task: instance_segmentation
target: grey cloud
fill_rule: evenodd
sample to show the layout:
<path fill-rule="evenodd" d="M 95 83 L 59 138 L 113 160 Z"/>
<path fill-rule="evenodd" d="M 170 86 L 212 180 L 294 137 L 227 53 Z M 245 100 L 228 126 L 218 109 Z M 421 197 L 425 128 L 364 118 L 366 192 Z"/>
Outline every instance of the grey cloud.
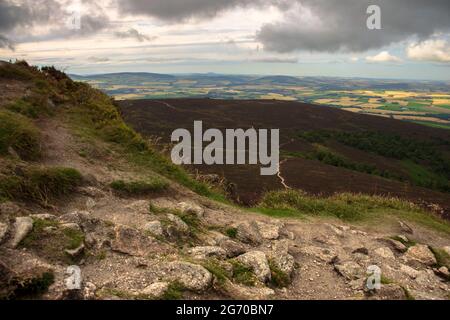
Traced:
<path fill-rule="evenodd" d="M 0 36 L 0 48 L 9 48 L 10 50 L 14 50 L 14 44 L 7 38 L 1 35 Z"/>
<path fill-rule="evenodd" d="M 270 2 L 269 0 L 118 0 L 121 9 L 128 13 L 135 14 L 145 14 L 165 20 L 174 21 L 178 21 L 193 18 L 206 18 L 213 17 L 219 13 L 240 6 L 255 5 Z"/>
<path fill-rule="evenodd" d="M 257 34 L 257 39 L 263 43 L 265 49 L 278 52 L 288 52 L 300 50 L 333 52 L 337 51 L 360 52 L 383 47 L 392 43 L 402 41 L 414 36 L 420 39 L 426 39 L 436 32 L 450 30 L 450 21 L 448 17 L 450 10 L 450 0 L 433 0 L 427 1 L 415 0 L 293 0 L 291 1 L 283 1 L 285 13 L 283 21 L 264 25 Z M 382 30 L 368 30 L 366 25 L 367 16 L 366 11 L 368 6 L 374 4 L 379 5 L 381 9 Z M 300 19 L 301 7 L 286 5 L 297 3 L 309 10 L 320 19 L 320 24 L 310 25 Z"/>
<path fill-rule="evenodd" d="M 130 30 L 124 31 L 123 32 L 121 31 L 115 32 L 116 37 L 121 38 L 133 38 L 140 42 L 149 41 L 156 39 L 156 37 L 150 37 L 141 33 L 137 30 L 133 28 L 128 29 Z"/>

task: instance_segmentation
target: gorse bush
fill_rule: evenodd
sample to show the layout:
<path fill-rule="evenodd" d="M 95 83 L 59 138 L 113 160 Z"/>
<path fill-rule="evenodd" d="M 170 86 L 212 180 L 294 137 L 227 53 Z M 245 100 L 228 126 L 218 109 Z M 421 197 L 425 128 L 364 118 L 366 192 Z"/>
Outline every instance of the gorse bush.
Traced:
<path fill-rule="evenodd" d="M 40 135 L 39 131 L 33 123 L 23 116 L 7 111 L 0 111 L 0 154 L 6 155 L 11 147 L 23 160 L 37 160 L 40 155 Z"/>

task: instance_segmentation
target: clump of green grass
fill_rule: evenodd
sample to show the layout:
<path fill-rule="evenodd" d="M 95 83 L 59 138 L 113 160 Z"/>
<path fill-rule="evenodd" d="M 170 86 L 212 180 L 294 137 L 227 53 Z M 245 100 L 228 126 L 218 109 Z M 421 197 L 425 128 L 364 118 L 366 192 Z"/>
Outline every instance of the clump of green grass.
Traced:
<path fill-rule="evenodd" d="M 233 267 L 233 280 L 238 283 L 248 286 L 254 286 L 256 285 L 258 281 L 256 277 L 253 272 L 252 268 L 246 266 L 239 262 L 235 260 L 234 259 L 231 263 Z"/>
<path fill-rule="evenodd" d="M 11 200 L 18 199 L 37 202 L 41 204 L 46 204 L 53 198 L 69 194 L 71 192 L 82 183 L 82 176 L 77 170 L 70 168 L 55 167 L 51 168 L 41 167 L 33 167 L 22 169 L 17 173 L 4 174 L 0 182 L 0 198 Z"/>
<path fill-rule="evenodd" d="M 203 265 L 210 273 L 214 275 L 220 285 L 224 285 L 229 278 L 230 276 L 227 271 L 221 266 L 220 262 L 214 259 L 208 259 Z"/>
<path fill-rule="evenodd" d="M 362 221 L 387 216 L 393 216 L 420 224 L 448 234 L 450 234 L 450 224 L 446 221 L 424 210 L 412 203 L 397 198 L 393 198 L 346 193 L 325 197 L 314 196 L 298 190 L 287 190 L 285 191 L 276 191 L 265 194 L 257 210 L 264 214 L 273 215 L 279 215 L 280 211 L 285 216 L 297 217 L 314 216 L 329 216 L 336 217 L 342 220 L 352 222 Z"/>
<path fill-rule="evenodd" d="M 436 259 L 438 268 L 442 267 L 446 267 L 450 269 L 450 256 L 447 252 L 442 249 L 437 248 L 433 247 L 430 247 L 430 248 L 434 255 Z"/>
<path fill-rule="evenodd" d="M 84 233 L 79 230 L 68 228 L 61 228 L 58 222 L 39 219 L 35 219 L 33 225 L 33 229 L 21 243 L 20 246 L 37 252 L 42 256 L 50 260 L 66 263 L 70 263 L 73 262 L 71 258 L 65 254 L 64 250 L 72 250 L 81 246 L 84 242 L 85 238 Z M 52 227 L 51 232 L 46 228 Z"/>
<path fill-rule="evenodd" d="M 233 239 L 237 238 L 237 234 L 238 232 L 237 228 L 227 228 L 225 231 L 226 235 L 231 238 Z"/>
<path fill-rule="evenodd" d="M 179 300 L 183 299 L 184 291 L 185 293 L 186 289 L 184 285 L 178 282 L 171 282 L 167 290 L 161 298 L 161 300 Z"/>
<path fill-rule="evenodd" d="M 271 260 L 269 260 L 269 265 L 271 272 L 271 285 L 277 288 L 283 288 L 288 287 L 291 282 L 290 276 L 284 272 Z"/>
<path fill-rule="evenodd" d="M 44 114 L 49 115 L 50 111 L 47 104 L 47 97 L 39 95 L 33 95 L 23 98 L 19 99 L 16 101 L 7 105 L 6 104 L 6 109 L 23 115 L 29 118 L 35 119 Z"/>
<path fill-rule="evenodd" d="M 168 183 L 160 179 L 156 179 L 144 181 L 127 181 L 119 180 L 113 181 L 110 185 L 111 188 L 117 192 L 128 195 L 139 195 L 146 194 L 154 192 L 159 192 L 164 190 L 168 188 Z"/>
<path fill-rule="evenodd" d="M 40 155 L 40 132 L 32 122 L 23 116 L 9 111 L 0 111 L 0 154 L 7 155 L 11 147 L 23 160 L 37 160 Z"/>

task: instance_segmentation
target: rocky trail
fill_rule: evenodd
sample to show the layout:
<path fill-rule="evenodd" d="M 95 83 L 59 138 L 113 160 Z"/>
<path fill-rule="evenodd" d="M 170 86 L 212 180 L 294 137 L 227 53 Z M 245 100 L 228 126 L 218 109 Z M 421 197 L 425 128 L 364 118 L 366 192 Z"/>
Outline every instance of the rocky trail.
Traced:
<path fill-rule="evenodd" d="M 436 258 L 428 246 L 450 251 L 449 239 L 417 226 L 408 229 L 405 224 L 394 224 L 376 232 L 371 226 L 349 225 L 332 219 L 275 219 L 214 202 L 177 186 L 167 194 L 142 197 L 119 197 L 104 186 L 112 176 L 132 176 L 137 174 L 106 168 L 100 163 L 90 163 L 75 154 L 76 139 L 63 127 L 48 121 L 44 126 L 49 134 L 44 147 L 47 151 L 43 161 L 55 165 L 70 164 L 91 175 L 92 185 L 80 187 L 77 192 L 51 210 L 8 202 L 0 205 L 2 221 L 0 225 L 0 276 L 3 282 L 15 277 L 36 278 L 51 270 L 55 280 L 42 297 L 46 299 L 78 298 L 83 299 L 156 299 L 177 297 L 178 293 L 190 299 L 448 299 L 450 294 L 449 275 L 447 268 L 436 269 Z M 73 230 L 83 236 L 77 247 L 69 250 L 53 245 L 58 241 L 62 230 Z M 82 283 L 80 290 L 68 290 L 66 285 L 68 265 L 76 265 L 81 269 Z M 366 286 L 368 268 L 375 265 L 381 269 L 383 283 L 380 290 L 369 291 Z M 31 233 L 35 242 L 24 246 L 23 242 Z M 40 235 L 34 234 L 38 225 Z"/>

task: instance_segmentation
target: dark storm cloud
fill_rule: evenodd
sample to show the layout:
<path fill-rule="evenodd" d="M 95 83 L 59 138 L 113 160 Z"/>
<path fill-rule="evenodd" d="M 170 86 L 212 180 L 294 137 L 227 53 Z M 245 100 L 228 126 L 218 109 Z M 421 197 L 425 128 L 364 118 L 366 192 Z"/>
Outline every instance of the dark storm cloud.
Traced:
<path fill-rule="evenodd" d="M 277 23 L 268 24 L 264 25 L 257 35 L 257 39 L 263 43 L 266 49 L 279 52 L 288 52 L 298 50 L 321 51 L 331 52 L 340 51 L 360 52 L 372 49 L 376 49 L 415 36 L 422 40 L 427 38 L 436 32 L 443 31 L 447 33 L 450 29 L 450 0 L 432 0 L 428 1 L 416 0 L 294 0 L 292 1 L 284 1 L 285 19 Z M 382 30 L 368 30 L 366 26 L 368 6 L 374 4 L 379 5 L 381 9 Z M 310 10 L 312 14 L 320 19 L 320 23 L 309 25 L 300 19 L 300 13 L 304 10 Z M 304 7 L 290 7 L 296 2 Z"/>
<path fill-rule="evenodd" d="M 65 6 L 74 2 L 62 0 L 58 1 L 52 0 L 20 0 L 16 1 L 6 0 L 0 0 L 0 47 L 14 48 L 11 34 L 18 29 L 22 31 L 16 35 L 22 39 L 34 39 L 33 31 L 33 27 L 38 26 L 49 26 L 52 34 L 40 35 L 35 39 L 44 38 L 57 38 L 75 36 L 88 36 L 106 28 L 109 23 L 109 19 L 102 11 L 101 7 L 91 4 L 91 10 L 82 15 L 81 20 L 81 28 L 72 30 L 67 28 L 66 23 L 69 19 L 70 13 L 65 11 Z"/>
<path fill-rule="evenodd" d="M 271 1 L 269 0 L 118 0 L 121 8 L 126 12 L 133 14 L 145 14 L 165 20 L 176 21 L 184 20 L 188 18 L 209 18 L 215 16 L 220 12 L 240 6 L 255 5 Z"/>
<path fill-rule="evenodd" d="M 137 30 L 133 28 L 128 29 L 130 30 L 125 31 L 121 31 L 115 32 L 116 37 L 121 38 L 133 38 L 140 42 L 149 41 L 151 41 L 155 39 L 157 37 L 150 37 L 146 35 L 141 33 Z"/>

